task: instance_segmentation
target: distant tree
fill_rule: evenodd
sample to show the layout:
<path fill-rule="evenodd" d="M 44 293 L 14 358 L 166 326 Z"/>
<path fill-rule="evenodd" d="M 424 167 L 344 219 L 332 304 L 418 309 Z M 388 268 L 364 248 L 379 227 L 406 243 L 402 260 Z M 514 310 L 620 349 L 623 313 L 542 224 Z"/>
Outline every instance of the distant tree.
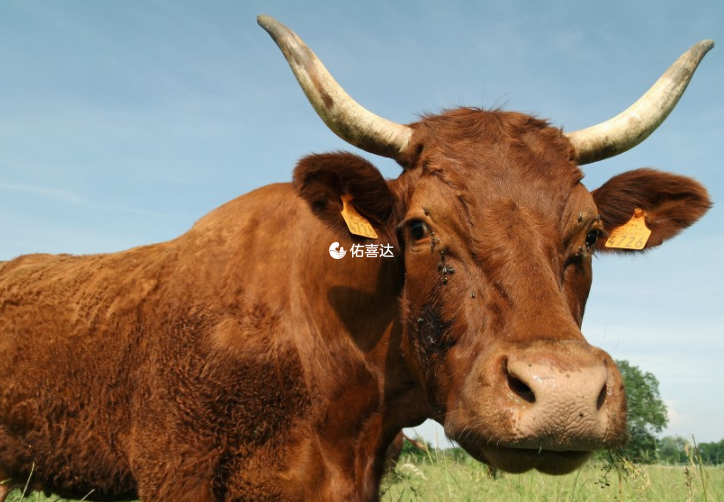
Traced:
<path fill-rule="evenodd" d="M 698 445 L 699 453 L 703 463 L 711 465 L 720 465 L 724 464 L 724 438 L 718 442 L 706 443 L 701 443 Z"/>
<path fill-rule="evenodd" d="M 651 373 L 641 371 L 637 366 L 631 365 L 627 360 L 617 360 L 616 362 L 622 375 L 626 389 L 628 410 L 628 425 L 630 436 L 629 444 L 624 448 L 623 453 L 629 459 L 636 462 L 653 462 L 657 460 L 657 441 L 655 434 L 661 432 L 668 422 L 667 409 L 659 393 L 659 383 L 656 377 Z"/>
<path fill-rule="evenodd" d="M 695 463 L 700 461 L 706 465 L 720 465 L 724 464 L 724 439 L 717 442 L 695 444 L 692 440 L 678 436 L 668 436 L 660 439 L 658 452 L 659 458 L 662 463 L 675 464 L 687 464 L 693 460 Z"/>
<path fill-rule="evenodd" d="M 668 464 L 683 464 L 688 462 L 686 448 L 689 442 L 686 438 L 679 436 L 666 436 L 660 440 L 659 444 L 658 453 L 659 461 Z"/>

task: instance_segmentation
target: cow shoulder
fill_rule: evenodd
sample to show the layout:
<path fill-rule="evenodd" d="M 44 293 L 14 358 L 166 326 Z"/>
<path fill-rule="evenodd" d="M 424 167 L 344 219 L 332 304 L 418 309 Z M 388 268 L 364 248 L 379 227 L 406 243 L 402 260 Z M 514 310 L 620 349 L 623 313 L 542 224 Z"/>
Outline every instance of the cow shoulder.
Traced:
<path fill-rule="evenodd" d="M 393 196 L 387 183 L 378 169 L 362 157 L 346 152 L 315 154 L 302 158 L 294 170 L 293 183 L 294 188 L 309 205 L 315 214 L 333 228 L 342 230 L 344 223 L 341 215 L 342 207 L 342 195 L 352 196 L 353 207 L 376 227 L 385 226 L 391 216 L 393 207 Z"/>
<path fill-rule="evenodd" d="M 609 233 L 629 221 L 637 208 L 645 211 L 646 225 L 652 232 L 644 249 L 658 246 L 694 223 L 705 214 L 712 204 L 704 186 L 692 178 L 646 168 L 621 173 L 612 178 L 599 188 L 592 192 L 605 231 Z M 597 249 L 603 251 L 609 250 L 600 239 Z"/>

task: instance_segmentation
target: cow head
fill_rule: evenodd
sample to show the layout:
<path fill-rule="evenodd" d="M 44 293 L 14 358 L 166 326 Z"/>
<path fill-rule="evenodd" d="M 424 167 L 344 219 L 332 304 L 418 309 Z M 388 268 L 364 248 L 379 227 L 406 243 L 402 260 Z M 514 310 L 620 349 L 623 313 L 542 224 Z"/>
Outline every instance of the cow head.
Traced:
<path fill-rule="evenodd" d="M 648 169 L 625 172 L 590 193 L 581 182 L 583 175 L 578 166 L 615 155 L 640 143 L 661 123 L 678 101 L 697 65 L 712 43 L 694 45 L 628 112 L 598 126 L 568 134 L 535 118 L 518 113 L 462 108 L 423 118 L 412 125 L 395 124 L 369 113 L 344 93 L 311 51 L 288 28 L 265 16 L 258 20 L 280 46 L 312 104 L 332 130 L 357 147 L 396 159 L 405 169 L 398 179 L 387 182 L 369 162 L 347 153 L 304 158 L 295 172 L 295 187 L 327 223 L 343 232 L 339 195 L 351 194 L 358 210 L 402 248 L 405 276 L 401 297 L 404 355 L 410 370 L 425 393 L 434 418 L 444 425 L 447 434 L 478 459 L 514 473 L 534 468 L 550 473 L 567 473 L 581 464 L 592 450 L 622 446 L 626 439 L 626 405 L 622 378 L 609 354 L 588 344 L 580 331 L 592 278 L 591 263 L 594 253 L 610 251 L 604 244 L 611 233 L 631 219 L 637 209 L 652 232 L 643 249 L 657 246 L 700 218 L 710 205 L 706 190 L 693 179 Z"/>

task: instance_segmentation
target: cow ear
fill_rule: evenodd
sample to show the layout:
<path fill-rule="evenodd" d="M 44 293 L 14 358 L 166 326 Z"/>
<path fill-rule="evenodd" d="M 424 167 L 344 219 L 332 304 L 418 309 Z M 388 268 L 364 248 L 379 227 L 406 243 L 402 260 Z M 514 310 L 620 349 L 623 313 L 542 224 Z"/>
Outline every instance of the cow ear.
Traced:
<path fill-rule="evenodd" d="M 658 246 L 695 222 L 712 206 L 707 192 L 703 185 L 691 178 L 650 169 L 640 169 L 620 174 L 614 177 L 592 193 L 606 232 L 610 233 L 632 219 L 636 209 L 644 210 L 646 227 L 652 231 L 644 249 Z M 596 248 L 600 251 L 626 251 L 621 249 L 606 248 L 602 238 Z"/>
<path fill-rule="evenodd" d="M 342 195 L 351 196 L 351 205 L 377 229 L 384 226 L 391 216 L 393 205 L 393 195 L 379 170 L 364 158 L 345 152 L 311 155 L 301 159 L 294 171 L 293 186 L 300 196 L 305 199 L 315 213 L 333 228 L 339 229 L 346 228 L 341 213 L 343 207 Z"/>

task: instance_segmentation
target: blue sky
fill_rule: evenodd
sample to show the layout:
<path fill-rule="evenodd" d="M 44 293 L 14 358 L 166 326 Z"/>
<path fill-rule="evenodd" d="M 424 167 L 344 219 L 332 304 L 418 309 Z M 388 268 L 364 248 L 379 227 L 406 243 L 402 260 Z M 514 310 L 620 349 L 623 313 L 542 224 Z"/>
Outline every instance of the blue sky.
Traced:
<path fill-rule="evenodd" d="M 724 3 L 717 1 L 562 2 L 438 1 L 295 2 L 267 1 L 128 1 L 116 2 L 4 0 L 0 10 L 0 260 L 31 252 L 97 253 L 115 251 L 177 237 L 208 211 L 237 196 L 271 182 L 288 181 L 296 161 L 306 153 L 352 149 L 326 129 L 308 104 L 276 46 L 256 22 L 256 14 L 269 13 L 295 30 L 313 49 L 351 95 L 370 110 L 398 122 L 413 122 L 420 114 L 461 105 L 505 108 L 536 114 L 569 131 L 588 126 L 619 113 L 642 94 L 678 56 L 699 39 L 712 38 L 720 43 L 705 59 L 676 110 L 646 142 L 626 154 L 585 168 L 587 185 L 593 189 L 615 174 L 636 167 L 651 166 L 696 177 L 708 187 L 715 202 L 724 200 Z M 699 442 L 724 439 L 724 335 L 723 208 L 717 204 L 701 222 L 655 251 L 636 258 L 600 257 L 594 265 L 594 283 L 583 329 L 590 342 L 656 375 L 671 414 L 667 434 L 694 435 Z M 400 171 L 391 161 L 366 155 L 390 178 Z"/>

